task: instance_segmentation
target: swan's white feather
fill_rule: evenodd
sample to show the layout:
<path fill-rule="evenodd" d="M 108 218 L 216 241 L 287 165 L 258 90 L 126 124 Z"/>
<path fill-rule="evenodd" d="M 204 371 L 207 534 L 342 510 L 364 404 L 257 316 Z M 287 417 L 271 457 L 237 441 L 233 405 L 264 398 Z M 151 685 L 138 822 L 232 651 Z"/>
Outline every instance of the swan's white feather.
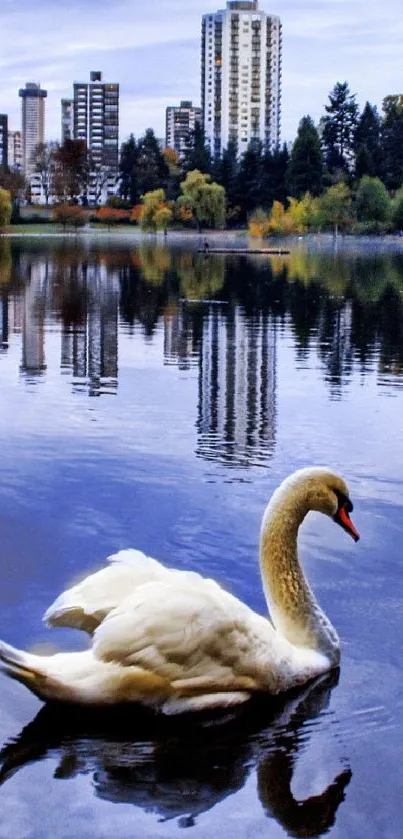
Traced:
<path fill-rule="evenodd" d="M 108 557 L 109 565 L 97 572 L 88 576 L 78 584 L 65 591 L 53 602 L 42 619 L 50 626 L 65 626 L 79 629 L 92 633 L 108 614 L 139 586 L 151 581 L 163 581 L 169 578 L 193 580 L 200 582 L 203 578 L 198 573 L 168 568 L 158 561 L 135 549 L 126 549 Z"/>
<path fill-rule="evenodd" d="M 267 619 L 258 615 L 243 603 L 210 580 L 171 580 L 152 582 L 140 587 L 107 617 L 94 633 L 93 655 L 103 661 L 119 663 L 125 667 L 135 666 L 166 679 L 178 694 L 205 693 L 221 690 L 268 690 L 272 693 L 277 693 L 328 669 L 329 663 L 326 657 L 305 647 L 296 647 L 278 634 Z"/>

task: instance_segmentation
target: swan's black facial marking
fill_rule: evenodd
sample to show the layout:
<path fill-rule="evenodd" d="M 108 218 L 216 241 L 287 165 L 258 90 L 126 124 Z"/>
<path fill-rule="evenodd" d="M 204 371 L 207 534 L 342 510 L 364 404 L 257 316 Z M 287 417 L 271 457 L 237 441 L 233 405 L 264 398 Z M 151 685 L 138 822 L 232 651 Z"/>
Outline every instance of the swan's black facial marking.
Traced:
<path fill-rule="evenodd" d="M 336 513 L 333 517 L 333 520 L 342 527 L 345 531 L 349 533 L 355 541 L 358 541 L 360 537 L 349 515 L 353 510 L 353 504 L 348 496 L 338 490 L 334 490 L 338 501 L 338 508 Z"/>

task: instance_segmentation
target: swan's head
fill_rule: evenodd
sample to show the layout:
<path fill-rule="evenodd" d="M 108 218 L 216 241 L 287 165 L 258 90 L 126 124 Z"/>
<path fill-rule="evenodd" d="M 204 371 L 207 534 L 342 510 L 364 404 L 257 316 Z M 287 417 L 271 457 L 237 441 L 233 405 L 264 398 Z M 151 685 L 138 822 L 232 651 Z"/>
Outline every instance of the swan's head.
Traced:
<path fill-rule="evenodd" d="M 341 476 L 324 467 L 309 467 L 295 472 L 284 481 L 274 495 L 272 500 L 281 505 L 287 499 L 294 499 L 301 507 L 305 513 L 312 509 L 330 517 L 357 541 L 360 537 L 350 517 L 353 507 L 347 484 Z"/>

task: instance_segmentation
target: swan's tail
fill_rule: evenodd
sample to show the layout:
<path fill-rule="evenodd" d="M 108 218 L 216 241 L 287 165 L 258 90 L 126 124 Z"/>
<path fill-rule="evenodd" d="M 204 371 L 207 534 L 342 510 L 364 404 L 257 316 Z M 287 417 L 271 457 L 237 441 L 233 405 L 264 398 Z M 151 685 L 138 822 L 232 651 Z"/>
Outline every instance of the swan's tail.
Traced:
<path fill-rule="evenodd" d="M 21 682 L 35 694 L 42 698 L 47 680 L 45 658 L 19 650 L 0 640 L 0 667 L 8 676 Z"/>

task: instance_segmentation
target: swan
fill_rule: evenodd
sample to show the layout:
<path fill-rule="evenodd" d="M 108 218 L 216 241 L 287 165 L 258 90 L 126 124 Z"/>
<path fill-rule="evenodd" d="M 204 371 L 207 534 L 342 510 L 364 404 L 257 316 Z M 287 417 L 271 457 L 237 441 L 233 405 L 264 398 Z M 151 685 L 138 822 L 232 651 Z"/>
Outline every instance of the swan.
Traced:
<path fill-rule="evenodd" d="M 297 547 L 298 529 L 308 512 L 314 509 L 330 517 L 357 541 L 359 535 L 349 515 L 353 508 L 346 482 L 326 467 L 310 467 L 293 472 L 274 492 L 264 512 L 260 535 L 260 564 L 263 586 L 271 618 L 261 616 L 212 580 L 193 572 L 171 569 L 136 550 L 124 550 L 109 558 L 109 565 L 59 596 L 45 613 L 44 619 L 50 626 L 68 626 L 82 629 L 92 636 L 92 647 L 84 651 L 41 656 L 22 651 L 0 641 L 0 665 L 8 675 L 22 682 L 43 701 L 56 700 L 87 705 L 107 706 L 127 702 L 139 702 L 167 715 L 242 704 L 255 692 L 280 693 L 302 684 L 338 666 L 340 657 L 340 645 L 337 633 L 315 598 L 299 563 Z"/>

